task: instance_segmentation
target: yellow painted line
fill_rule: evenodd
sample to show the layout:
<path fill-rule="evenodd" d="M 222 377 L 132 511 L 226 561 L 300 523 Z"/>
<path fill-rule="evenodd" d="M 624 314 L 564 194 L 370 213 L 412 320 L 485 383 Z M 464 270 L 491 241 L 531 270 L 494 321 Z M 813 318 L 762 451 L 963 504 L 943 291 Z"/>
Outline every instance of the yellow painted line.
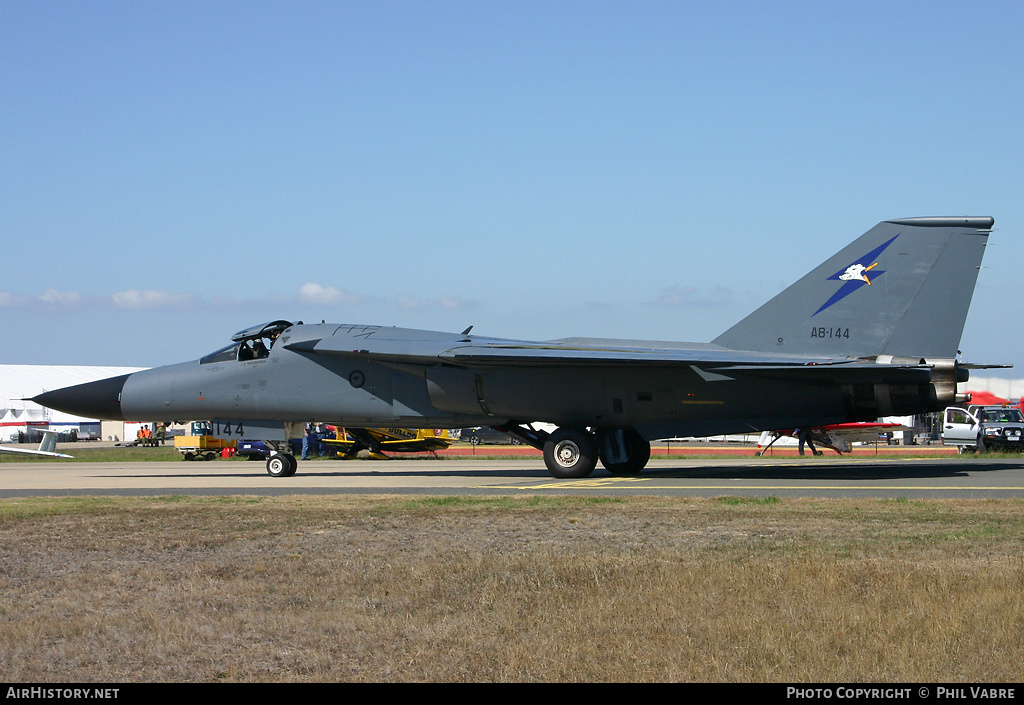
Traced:
<path fill-rule="evenodd" d="M 527 486 L 526 489 L 547 488 L 560 488 L 599 487 L 614 486 L 623 483 L 629 483 L 646 482 L 641 478 L 600 478 L 598 479 L 583 479 L 574 481 L 562 482 L 553 482 L 550 484 L 531 486 Z"/>
<path fill-rule="evenodd" d="M 734 484 L 732 485 L 645 485 L 642 489 L 671 490 L 683 489 L 688 490 L 937 490 L 978 491 L 1024 491 L 1024 486 L 977 486 L 877 485 L 756 485 Z M 527 490 L 544 489 L 613 488 L 631 480 L 580 480 L 569 482 L 557 482 L 548 484 L 512 486 L 511 489 Z M 640 482 L 640 480 L 633 480 L 630 482 Z M 480 487 L 495 487 L 481 485 Z"/>

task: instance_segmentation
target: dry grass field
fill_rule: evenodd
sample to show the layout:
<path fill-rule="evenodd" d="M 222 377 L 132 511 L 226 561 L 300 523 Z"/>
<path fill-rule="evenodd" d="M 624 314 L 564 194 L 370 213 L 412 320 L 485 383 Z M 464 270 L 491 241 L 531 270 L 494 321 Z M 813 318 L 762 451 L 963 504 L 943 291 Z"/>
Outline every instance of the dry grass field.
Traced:
<path fill-rule="evenodd" d="M 440 498 L 379 496 L 297 496 L 284 498 L 45 498 L 0 501 L 0 672 L 6 682 L 273 682 L 296 681 L 566 682 L 587 681 L 781 682 L 1019 682 L 1024 655 L 1024 504 L 1018 501 L 792 500 L 541 497 Z"/>

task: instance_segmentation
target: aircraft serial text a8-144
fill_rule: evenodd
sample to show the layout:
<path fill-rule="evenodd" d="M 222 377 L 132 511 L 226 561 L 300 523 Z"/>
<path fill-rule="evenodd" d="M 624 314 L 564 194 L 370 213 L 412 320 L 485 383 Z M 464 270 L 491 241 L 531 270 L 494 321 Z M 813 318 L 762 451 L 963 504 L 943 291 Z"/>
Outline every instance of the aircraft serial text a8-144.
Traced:
<path fill-rule="evenodd" d="M 708 344 L 576 338 L 532 342 L 371 325 L 271 322 L 235 333 L 229 346 L 196 360 L 43 393 L 34 399 L 42 405 L 88 418 L 139 420 L 241 419 L 281 433 L 264 432 L 277 451 L 268 459 L 268 473 L 290 477 L 298 465 L 289 450 L 285 426 L 314 420 L 346 427 L 460 428 L 490 425 L 543 450 L 547 470 L 560 479 L 589 476 L 599 461 L 611 473 L 624 476 L 642 471 L 650 456 L 650 440 L 668 437 L 703 436 L 819 426 L 940 410 L 956 401 L 957 383 L 967 380 L 968 372 L 955 358 L 993 219 L 989 217 L 928 217 L 883 221 Z M 534 421 L 556 426 L 552 432 L 535 430 Z"/>

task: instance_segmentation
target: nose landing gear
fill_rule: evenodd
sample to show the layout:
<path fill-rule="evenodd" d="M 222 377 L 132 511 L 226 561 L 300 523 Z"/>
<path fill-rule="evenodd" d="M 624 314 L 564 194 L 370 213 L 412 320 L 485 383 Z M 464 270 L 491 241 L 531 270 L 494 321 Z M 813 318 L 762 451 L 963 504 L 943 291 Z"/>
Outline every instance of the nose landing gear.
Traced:
<path fill-rule="evenodd" d="M 266 465 L 268 474 L 274 477 L 290 477 L 295 474 L 297 467 L 297 461 L 294 455 L 276 452 L 268 457 Z"/>

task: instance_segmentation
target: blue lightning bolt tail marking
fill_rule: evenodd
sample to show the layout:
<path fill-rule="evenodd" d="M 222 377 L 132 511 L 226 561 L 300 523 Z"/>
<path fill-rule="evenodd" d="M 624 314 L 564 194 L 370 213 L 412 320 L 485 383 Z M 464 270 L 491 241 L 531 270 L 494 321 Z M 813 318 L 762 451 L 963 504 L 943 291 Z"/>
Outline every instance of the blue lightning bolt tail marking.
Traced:
<path fill-rule="evenodd" d="M 867 282 L 859 280 L 844 281 L 841 287 L 813 314 L 812 318 L 867 284 Z M 840 276 L 846 272 L 849 268 L 857 264 L 867 267 L 900 235 L 897 235 L 853 262 L 848 266 L 841 269 L 827 279 L 840 281 Z M 872 274 L 875 280 L 883 275 L 886 271 L 875 269 Z"/>

